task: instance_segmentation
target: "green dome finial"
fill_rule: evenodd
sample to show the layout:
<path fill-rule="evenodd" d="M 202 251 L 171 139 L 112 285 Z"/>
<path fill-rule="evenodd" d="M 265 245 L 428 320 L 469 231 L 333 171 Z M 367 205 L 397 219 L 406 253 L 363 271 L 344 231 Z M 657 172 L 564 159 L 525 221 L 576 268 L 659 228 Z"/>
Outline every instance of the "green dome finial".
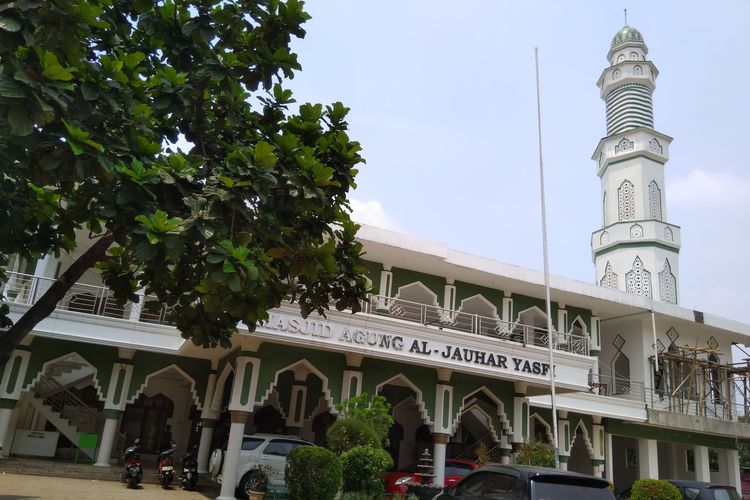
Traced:
<path fill-rule="evenodd" d="M 640 32 L 636 29 L 630 26 L 626 23 L 624 27 L 619 31 L 616 34 L 613 39 L 611 44 L 611 48 L 614 48 L 620 45 L 630 42 L 644 43 L 643 37 Z"/>

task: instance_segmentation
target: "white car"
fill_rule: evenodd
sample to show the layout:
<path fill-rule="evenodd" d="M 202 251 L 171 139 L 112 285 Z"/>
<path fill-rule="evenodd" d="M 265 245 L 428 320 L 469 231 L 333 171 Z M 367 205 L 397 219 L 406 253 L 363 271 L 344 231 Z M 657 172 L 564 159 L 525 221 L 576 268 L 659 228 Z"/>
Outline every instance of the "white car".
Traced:
<path fill-rule="evenodd" d="M 269 484 L 280 485 L 284 484 L 286 461 L 287 456 L 291 450 L 300 446 L 314 446 L 313 444 L 296 437 L 273 434 L 253 434 L 251 435 L 244 435 L 238 465 L 236 487 L 240 495 L 247 498 L 250 491 L 254 491 L 258 478 L 258 471 L 260 467 L 269 474 Z M 218 448 L 213 451 L 209 460 L 208 469 L 213 480 L 222 483 L 223 460 L 226 449 L 226 445 L 223 450 Z"/>

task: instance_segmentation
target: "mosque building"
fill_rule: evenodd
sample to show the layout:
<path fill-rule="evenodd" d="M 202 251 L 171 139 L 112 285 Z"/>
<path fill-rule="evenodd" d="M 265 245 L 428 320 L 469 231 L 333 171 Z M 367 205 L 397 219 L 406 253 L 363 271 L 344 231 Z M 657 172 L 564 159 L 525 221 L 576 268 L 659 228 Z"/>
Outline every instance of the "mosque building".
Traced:
<path fill-rule="evenodd" d="M 740 490 L 738 439 L 748 439 L 748 367 L 732 364 L 732 343 L 748 344 L 750 325 L 679 306 L 680 228 L 668 220 L 664 170 L 672 138 L 654 129 L 652 98 L 658 73 L 639 30 L 626 25 L 614 36 L 598 85 L 606 107 L 606 137 L 600 140 L 593 155 L 601 185 L 602 224 L 590 240 L 597 281 L 591 284 L 551 275 L 551 332 L 548 328 L 543 273 L 465 253 L 442 244 L 366 225 L 359 232 L 374 291 L 358 314 L 335 311 L 303 319 L 296 304 L 283 304 L 254 332 L 240 331 L 230 349 L 202 349 L 185 340 L 169 322 L 169 311 L 152 296 L 119 307 L 94 269 L 73 287 L 52 315 L 40 322 L 0 370 L 0 456 L 27 455 L 71 459 L 76 453 L 88 456 L 99 467 L 113 466 L 125 445 L 139 437 L 144 455 L 156 454 L 161 432 L 169 424 L 180 453 L 199 444 L 199 468 L 206 473 L 211 450 L 255 431 L 293 435 L 324 445 L 326 428 L 338 417 L 334 405 L 359 393 L 382 394 L 391 405 L 393 418 L 389 451 L 398 469 L 414 463 L 426 448 L 434 459 L 436 484 L 442 484 L 445 458 L 475 459 L 478 446 L 485 444 L 495 462 L 511 463 L 520 444 L 537 440 L 557 449 L 560 468 L 607 477 L 619 491 L 639 478 L 675 478 L 733 484 Z M 18 319 L 73 260 L 48 256 L 36 262 L 12 261 L 5 293 L 14 319 Z M 239 448 L 230 448 L 224 459 L 224 480 L 220 498 L 233 498 Z M 557 443 L 554 434 L 553 407 L 556 411 Z"/>

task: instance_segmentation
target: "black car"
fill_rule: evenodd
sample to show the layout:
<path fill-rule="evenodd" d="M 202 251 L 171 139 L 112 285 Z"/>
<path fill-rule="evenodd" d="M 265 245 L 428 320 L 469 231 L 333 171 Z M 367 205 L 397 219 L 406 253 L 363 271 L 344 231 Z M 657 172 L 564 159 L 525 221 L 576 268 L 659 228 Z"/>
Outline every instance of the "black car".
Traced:
<path fill-rule="evenodd" d="M 715 485 L 710 483 L 686 480 L 679 480 L 667 479 L 667 481 L 677 487 L 681 495 L 683 500 L 741 500 L 741 495 L 736 491 L 735 487 L 726 485 Z M 629 500 L 632 489 L 628 488 L 616 496 L 618 500 Z"/>
<path fill-rule="evenodd" d="M 446 500 L 454 499 L 491 500 L 614 500 L 614 496 L 609 487 L 608 481 L 599 477 L 545 468 L 517 465 L 489 464 L 471 472 L 456 485 L 444 489 L 435 499 Z"/>

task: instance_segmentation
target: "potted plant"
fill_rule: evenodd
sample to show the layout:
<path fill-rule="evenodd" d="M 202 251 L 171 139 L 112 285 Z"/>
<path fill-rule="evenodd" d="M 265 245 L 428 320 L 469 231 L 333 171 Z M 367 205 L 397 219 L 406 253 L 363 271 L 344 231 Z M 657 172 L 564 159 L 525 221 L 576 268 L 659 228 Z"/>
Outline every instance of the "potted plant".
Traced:
<path fill-rule="evenodd" d="M 251 484 L 251 491 L 248 492 L 249 500 L 263 500 L 268 487 L 269 477 L 270 472 L 267 466 L 261 465 L 255 470 L 253 480 Z"/>

